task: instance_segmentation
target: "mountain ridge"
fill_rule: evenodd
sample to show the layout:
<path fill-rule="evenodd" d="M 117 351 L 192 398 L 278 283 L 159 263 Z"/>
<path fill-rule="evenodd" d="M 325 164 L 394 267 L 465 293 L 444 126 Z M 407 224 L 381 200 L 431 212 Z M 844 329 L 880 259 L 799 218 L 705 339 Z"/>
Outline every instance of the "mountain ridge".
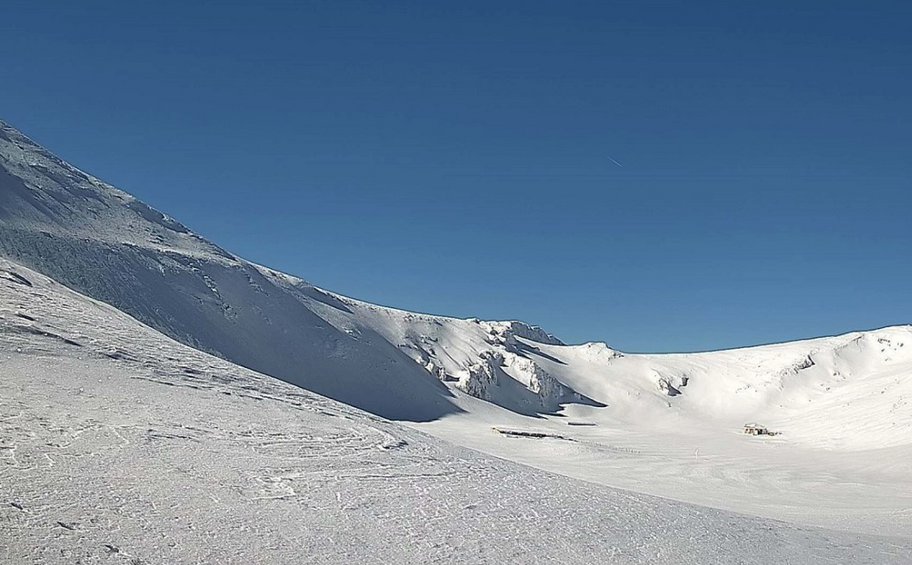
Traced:
<path fill-rule="evenodd" d="M 416 313 L 372 304 L 319 288 L 301 278 L 241 259 L 197 234 L 173 218 L 60 159 L 11 126 L 0 123 L 0 254 L 44 273 L 78 291 L 115 306 L 178 341 L 352 405 L 392 419 L 428 421 L 461 411 L 458 395 L 463 392 L 524 415 L 555 414 L 576 403 L 586 406 L 608 405 L 616 395 L 598 398 L 582 393 L 579 387 L 591 389 L 591 379 L 617 382 L 646 394 L 647 403 L 667 404 L 669 391 L 675 403 L 687 404 L 681 371 L 639 367 L 640 381 L 630 382 L 626 375 L 614 375 L 614 367 L 637 363 L 662 368 L 668 359 L 699 357 L 709 359 L 777 350 L 778 344 L 683 354 L 633 354 L 617 351 L 598 341 L 569 347 L 537 326 L 517 321 L 485 321 Z M 799 349 L 798 358 L 807 357 L 816 342 L 812 339 L 781 343 Z M 575 374 L 573 362 L 589 368 L 587 379 Z M 595 353 L 614 364 L 610 367 L 588 361 Z M 789 370 L 795 360 L 770 369 L 775 373 Z M 712 377 L 701 375 L 694 382 L 707 382 Z M 870 334 L 908 326 L 891 326 Z"/>
<path fill-rule="evenodd" d="M 30 269 L 0 258 L 0 479 L 0 533 L 0 561 L 7 563 L 297 563 L 318 558 L 321 563 L 441 563 L 566 562 L 683 563 L 734 562 L 755 564 L 792 559 L 824 565 L 851 556 L 854 563 L 906 563 L 912 555 L 909 539 L 814 528 L 727 512 L 581 482 L 468 450 L 184 346 L 106 304 L 83 296 Z"/>
<path fill-rule="evenodd" d="M 376 305 L 339 294 L 231 254 L 170 217 L 57 158 L 6 125 L 0 129 L 0 256 L 112 307 L 179 342 L 383 418 L 402 421 L 449 442 L 573 478 L 723 509 L 812 525 L 872 533 L 887 531 L 903 536 L 908 531 L 912 468 L 912 326 L 890 326 L 876 330 L 712 352 L 645 354 L 618 351 L 599 341 L 569 346 L 532 324 L 436 316 Z M 742 434 L 745 423 L 759 423 L 777 435 L 754 437 Z M 843 503 L 851 495 L 858 506 Z"/>

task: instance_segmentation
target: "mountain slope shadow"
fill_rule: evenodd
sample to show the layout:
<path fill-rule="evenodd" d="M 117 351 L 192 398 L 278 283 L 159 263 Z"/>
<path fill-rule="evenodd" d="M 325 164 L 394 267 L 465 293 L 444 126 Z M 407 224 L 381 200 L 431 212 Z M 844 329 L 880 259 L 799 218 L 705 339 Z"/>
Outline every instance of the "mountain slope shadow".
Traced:
<path fill-rule="evenodd" d="M 46 233 L 29 233 L 0 227 L 0 253 L 49 276 L 78 291 L 116 307 L 174 339 L 229 360 L 385 418 L 414 421 L 429 421 L 459 410 L 451 401 L 451 393 L 436 379 L 396 349 L 371 346 L 336 328 L 261 275 L 256 269 L 239 261 L 233 264 L 174 253 L 163 253 L 130 245 L 114 245 Z"/>
<path fill-rule="evenodd" d="M 53 278 L 79 292 L 108 303 L 180 342 L 389 419 L 428 421 L 456 411 L 450 392 L 433 376 L 389 344 L 368 344 L 335 326 L 309 308 L 299 293 L 344 309 L 327 294 L 309 288 L 292 292 L 264 277 L 257 267 L 228 253 L 188 230 L 185 226 L 119 190 L 67 164 L 9 126 L 0 121 L 0 254 Z"/>

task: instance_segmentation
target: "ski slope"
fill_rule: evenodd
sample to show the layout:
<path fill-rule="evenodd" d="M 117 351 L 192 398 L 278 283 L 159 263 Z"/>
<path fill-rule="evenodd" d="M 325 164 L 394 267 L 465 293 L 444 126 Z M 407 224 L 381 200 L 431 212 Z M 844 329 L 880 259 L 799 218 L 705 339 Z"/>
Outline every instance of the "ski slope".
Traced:
<path fill-rule="evenodd" d="M 287 542 L 342 560 L 390 560 L 420 522 L 423 530 L 409 561 L 478 562 L 548 554 L 583 563 L 591 552 L 629 562 L 752 562 L 741 551 L 762 551 L 773 558 L 755 561 L 904 562 L 912 526 L 912 330 L 903 326 L 782 344 L 694 354 L 640 355 L 622 353 L 601 342 L 567 346 L 537 326 L 515 321 L 484 321 L 414 313 L 358 301 L 235 256 L 129 195 L 62 161 L 10 126 L 0 122 L 0 254 L 4 262 L 3 403 L 16 434 L 2 453 L 15 474 L 2 485 L 20 485 L 43 504 L 42 525 L 63 505 L 76 504 L 85 515 L 93 497 L 110 502 L 103 519 L 110 529 L 118 512 L 135 512 L 128 539 L 143 540 L 142 527 L 152 528 L 164 546 L 137 542 L 151 561 L 243 561 L 251 555 L 288 558 Z M 100 539 L 38 528 L 12 505 L 2 519 L 22 541 L 12 559 L 39 561 L 54 552 L 96 551 Z M 93 477 L 121 465 L 126 469 L 82 492 L 63 486 L 67 472 Z M 185 513 L 171 523 L 156 501 L 152 519 L 143 518 L 136 496 L 147 502 L 161 496 Z M 54 434 L 84 436 L 92 441 L 62 452 L 45 449 Z M 352 449 L 334 453 L 329 445 L 349 427 L 355 430 Z M 270 428 L 298 455 L 270 453 Z M 741 431 L 751 421 L 779 434 L 752 438 Z M 223 550 L 202 542 L 206 530 L 227 536 Z M 479 515 L 473 491 L 497 502 Z M 337 455 L 347 470 L 318 475 Z M 855 542 L 873 534 L 889 536 L 861 550 Z M 345 521 L 346 543 L 326 533 Z M 268 524 L 235 537 L 250 519 Z M 341 504 L 347 491 L 361 493 L 355 506 Z M 107 489 L 134 505 L 120 511 Z M 178 502 L 181 492 L 193 497 L 190 507 Z M 177 429 L 188 421 L 197 432 Z"/>
<path fill-rule="evenodd" d="M 260 274 L 259 269 L 195 235 L 184 226 L 122 192 L 59 160 L 12 128 L 0 122 L 0 253 L 87 295 L 106 302 L 179 341 L 385 417 L 414 420 L 431 420 L 454 410 L 448 390 L 384 340 L 359 339 L 333 326 L 313 312 L 309 304 L 332 299 L 310 286 L 288 292 Z"/>
<path fill-rule="evenodd" d="M 709 506 L 817 526 L 909 537 L 912 525 L 912 327 L 904 326 L 796 342 L 707 353 L 648 355 L 624 354 L 599 343 L 568 346 L 524 324 L 451 319 L 413 314 L 339 297 L 356 313 L 356 319 L 387 338 L 443 379 L 453 392 L 460 411 L 418 426 L 422 430 L 475 449 L 580 479 Z M 493 427 L 561 436 L 571 441 L 536 443 L 490 432 Z M 742 434 L 744 424 L 758 422 L 778 434 L 773 437 L 753 437 Z M 461 387 L 470 372 L 488 384 L 482 389 Z"/>
<path fill-rule="evenodd" d="M 0 260 L 0 529 L 3 533 L 0 560 L 5 563 L 493 563 L 497 562 L 748 563 L 790 562 L 815 563 L 904 563 L 912 559 L 912 541 L 806 528 L 709 509 L 585 483 L 478 454 L 181 345 L 112 308 L 79 295 L 28 269 Z"/>

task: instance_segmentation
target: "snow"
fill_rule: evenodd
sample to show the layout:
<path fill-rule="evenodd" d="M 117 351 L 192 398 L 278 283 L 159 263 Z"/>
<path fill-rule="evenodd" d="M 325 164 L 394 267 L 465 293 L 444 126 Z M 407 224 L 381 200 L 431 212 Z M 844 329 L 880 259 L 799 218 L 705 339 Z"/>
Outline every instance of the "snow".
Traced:
<path fill-rule="evenodd" d="M 483 321 L 409 312 L 359 301 L 234 256 L 167 216 L 55 157 L 0 121 L 0 256 L 7 258 L 0 269 L 3 436 L 0 494 L 11 499 L 0 515 L 0 529 L 17 542 L 7 549 L 10 562 L 89 561 L 112 555 L 149 562 L 352 562 L 466 562 L 544 560 L 590 563 L 595 555 L 627 562 L 908 562 L 912 512 L 912 327 L 902 326 L 803 341 L 717 352 L 658 355 L 625 354 L 599 342 L 568 346 L 539 327 L 517 321 Z M 752 421 L 780 435 L 751 437 L 742 431 Z"/>
<path fill-rule="evenodd" d="M 179 341 L 383 416 L 415 420 L 430 420 L 454 410 L 448 390 L 400 352 L 394 345 L 349 334 L 315 314 L 309 306 L 323 297 L 316 289 L 278 286 L 253 265 L 235 257 L 123 193 L 54 158 L 9 127 L 0 127 L 0 172 L 0 215 L 0 254 L 49 275 L 65 285 L 110 304 Z M 24 163 L 41 163 L 38 169 Z M 328 294 L 322 299 L 332 305 Z"/>
<path fill-rule="evenodd" d="M 793 562 L 812 563 L 905 563 L 912 559 L 912 542 L 906 539 L 868 536 L 810 528 L 699 507 L 574 480 L 467 450 L 181 345 L 108 306 L 78 295 L 39 274 L 0 260 L 0 465 L 0 561 L 7 563 L 496 563 L 500 562 L 745 563 Z M 539 449 L 560 438 L 505 438 L 505 442 L 536 442 Z"/>
<path fill-rule="evenodd" d="M 912 396 L 912 328 L 898 327 L 821 339 L 731 351 L 674 355 L 621 355 L 602 345 L 556 346 L 518 340 L 529 359 L 579 396 L 569 398 L 558 411 L 542 410 L 533 417 L 465 397 L 456 399 L 463 412 L 419 426 L 422 430 L 475 449 L 580 479 L 705 505 L 807 524 L 871 533 L 884 532 L 907 537 L 912 530 L 912 409 L 907 402 Z M 485 433 L 491 425 L 542 431 L 572 438 L 574 442 L 530 447 Z M 743 425 L 755 421 L 780 435 L 753 437 L 743 435 Z"/>

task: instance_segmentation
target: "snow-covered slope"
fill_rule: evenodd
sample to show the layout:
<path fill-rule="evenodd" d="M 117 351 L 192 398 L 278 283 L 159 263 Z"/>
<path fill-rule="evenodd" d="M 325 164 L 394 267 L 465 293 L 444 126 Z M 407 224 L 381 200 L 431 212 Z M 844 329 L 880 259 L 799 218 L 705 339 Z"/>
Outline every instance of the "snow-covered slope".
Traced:
<path fill-rule="evenodd" d="M 901 326 L 802 341 L 724 351 L 687 354 L 625 354 L 600 343 L 567 346 L 537 328 L 517 322 L 489 322 L 422 315 L 377 306 L 337 296 L 352 312 L 353 328 L 371 328 L 451 386 L 522 414 L 581 414 L 605 424 L 645 425 L 661 429 L 711 425 L 738 431 L 746 423 L 758 421 L 793 442 L 815 447 L 859 450 L 912 445 L 912 326 Z"/>
<path fill-rule="evenodd" d="M 546 357 L 537 361 L 577 389 L 613 407 L 611 417 L 639 421 L 647 410 L 657 419 L 681 426 L 683 418 L 690 417 L 735 427 L 750 421 L 759 421 L 791 442 L 812 446 L 855 450 L 912 445 L 912 327 L 904 326 L 783 344 L 707 353 L 664 355 L 631 355 L 605 354 L 604 345 L 591 344 L 570 348 L 540 347 Z"/>
<path fill-rule="evenodd" d="M 574 477 L 711 506 L 828 527 L 909 535 L 912 523 L 912 327 L 902 326 L 796 342 L 706 353 L 650 355 L 625 354 L 600 343 L 567 346 L 519 324 L 450 319 L 395 310 L 337 296 L 354 315 L 346 323 L 378 333 L 448 384 L 461 411 L 420 427 L 424 430 L 475 449 Z M 570 440 L 545 446 L 491 433 L 491 427 L 560 436 Z M 743 426 L 754 421 L 779 435 L 752 437 L 742 434 Z M 489 403 L 465 396 L 464 391 Z"/>
<path fill-rule="evenodd" d="M 900 378 L 912 368 L 912 338 L 908 327 L 743 350 L 686 355 L 625 355 L 598 343 L 568 347 L 539 328 L 518 322 L 486 322 L 417 314 L 368 304 L 319 289 L 302 280 L 237 258 L 134 198 L 59 160 L 11 127 L 0 123 L 0 254 L 49 275 L 75 289 L 118 308 L 179 341 L 372 412 L 395 419 L 432 420 L 459 410 L 452 399 L 459 390 L 526 415 L 554 413 L 566 406 L 605 406 L 612 419 L 639 418 L 643 411 L 656 411 L 661 421 L 669 412 L 730 423 L 758 419 L 778 426 L 797 441 L 862 449 L 912 442 L 912 414 L 905 408 L 912 380 Z M 865 426 L 855 424 L 857 411 L 864 410 Z"/>
<path fill-rule="evenodd" d="M 28 269 L 0 259 L 0 561 L 7 563 L 400 563 L 607 562 L 630 563 L 908 563 L 912 558 L 912 542 L 799 527 L 591 485 L 477 454 L 189 348 L 171 340 L 105 304 L 85 298 Z"/>
<path fill-rule="evenodd" d="M 450 379 L 456 387 L 524 413 L 555 410 L 562 401 L 576 401 L 573 392 L 518 354 L 516 336 L 553 344 L 561 343 L 540 329 L 517 322 L 486 323 L 410 314 L 350 300 L 316 288 L 305 281 L 249 263 L 200 238 L 181 224 L 123 192 L 63 162 L 8 125 L 0 123 L 0 254 L 51 276 L 70 287 L 116 307 L 181 342 L 383 416 L 403 420 L 433 420 L 456 410 L 450 390 L 440 381 Z M 437 349 L 429 339 L 444 339 Z"/>
<path fill-rule="evenodd" d="M 259 269 L 193 234 L 187 228 L 122 192 L 60 161 L 13 129 L 0 123 L 0 255 L 12 258 L 94 298 L 105 301 L 179 341 L 386 417 L 419 420 L 433 419 L 454 410 L 448 390 L 381 337 L 354 336 L 333 326 L 310 309 L 310 303 L 341 306 L 330 296 L 308 286 L 300 286 L 292 294 L 262 275 Z"/>
<path fill-rule="evenodd" d="M 173 219 L 55 157 L 12 128 L 0 122 L 0 255 L 47 275 L 81 293 L 111 305 L 180 342 L 386 418 L 419 423 L 422 430 L 486 452 L 573 477 L 732 510 L 851 530 L 908 535 L 912 522 L 912 328 L 904 326 L 784 344 L 696 354 L 630 355 L 600 343 L 567 346 L 538 327 L 518 322 L 494 322 L 418 314 L 370 304 L 315 287 L 302 279 L 245 261 L 203 239 Z M 572 439 L 542 444 L 491 432 L 493 426 L 509 432 L 533 432 Z M 781 435 L 749 438 L 740 431 L 745 423 L 756 422 Z"/>

